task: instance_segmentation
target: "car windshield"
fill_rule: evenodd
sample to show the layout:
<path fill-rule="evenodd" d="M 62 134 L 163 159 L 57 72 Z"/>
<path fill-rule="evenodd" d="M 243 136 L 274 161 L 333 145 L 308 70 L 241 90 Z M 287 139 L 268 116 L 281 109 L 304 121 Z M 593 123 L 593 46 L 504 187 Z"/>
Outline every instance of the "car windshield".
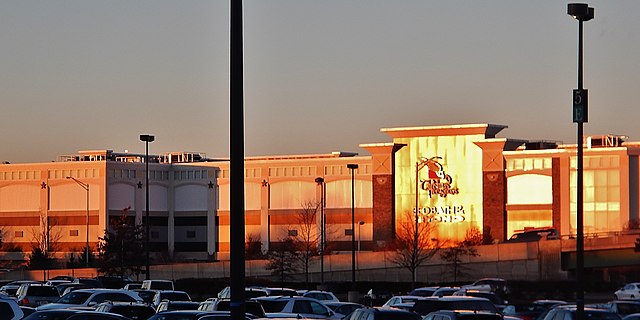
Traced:
<path fill-rule="evenodd" d="M 27 295 L 30 296 L 38 296 L 42 297 L 49 296 L 59 296 L 57 289 L 55 287 L 45 286 L 31 286 L 27 291 Z"/>
<path fill-rule="evenodd" d="M 88 292 L 72 292 L 63 296 L 55 302 L 57 303 L 68 304 L 82 304 L 90 297 L 92 293 Z"/>

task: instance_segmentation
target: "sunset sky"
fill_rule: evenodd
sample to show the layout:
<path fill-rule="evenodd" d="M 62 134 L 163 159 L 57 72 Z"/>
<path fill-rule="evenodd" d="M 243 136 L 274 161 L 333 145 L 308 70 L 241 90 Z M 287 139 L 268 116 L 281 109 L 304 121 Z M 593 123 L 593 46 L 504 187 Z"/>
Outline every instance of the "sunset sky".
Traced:
<path fill-rule="evenodd" d="M 359 143 L 391 142 L 391 138 L 380 132 L 381 128 L 469 123 L 490 123 L 510 126 L 498 136 L 522 139 L 541 139 L 576 143 L 576 125 L 572 123 L 571 94 L 577 83 L 577 22 L 566 14 L 567 2 L 551 0 L 540 1 L 498 0 L 245 0 L 245 152 L 247 156 L 355 151 L 366 155 Z M 204 152 L 210 157 L 229 157 L 229 53 L 228 1 L 212 0 L 40 0 L 0 1 L 0 162 L 47 162 L 81 150 L 106 149 L 144 153 L 139 134 L 156 135 L 149 152 L 189 151 Z M 588 1 L 595 10 L 595 19 L 585 23 L 585 88 L 589 89 L 590 115 L 584 131 L 586 135 L 619 134 L 640 142 L 640 108 L 634 98 L 640 89 L 640 1 L 634 0 Z"/>

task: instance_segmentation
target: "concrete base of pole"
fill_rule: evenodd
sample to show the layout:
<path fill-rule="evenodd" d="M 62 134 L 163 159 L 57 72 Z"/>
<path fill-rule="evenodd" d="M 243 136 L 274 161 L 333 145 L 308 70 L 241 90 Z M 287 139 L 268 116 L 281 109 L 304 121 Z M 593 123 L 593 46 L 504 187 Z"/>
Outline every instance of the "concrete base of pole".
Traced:
<path fill-rule="evenodd" d="M 356 291 L 348 291 L 348 302 L 360 303 L 361 297 L 362 299 L 360 292 Z"/>

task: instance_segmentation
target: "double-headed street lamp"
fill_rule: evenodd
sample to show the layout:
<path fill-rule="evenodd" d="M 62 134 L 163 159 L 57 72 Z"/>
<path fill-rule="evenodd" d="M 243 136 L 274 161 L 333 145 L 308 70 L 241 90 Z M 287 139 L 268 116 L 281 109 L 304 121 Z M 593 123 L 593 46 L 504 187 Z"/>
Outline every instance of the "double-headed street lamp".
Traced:
<path fill-rule="evenodd" d="M 150 230 L 149 223 L 150 225 L 149 216 L 149 143 L 155 141 L 155 136 L 146 134 L 144 135 L 140 135 L 140 140 L 145 142 L 145 177 L 146 181 L 145 186 L 145 200 L 146 204 L 145 209 L 145 279 L 149 280 L 150 266 L 149 257 L 150 257 L 149 250 L 150 252 L 149 243 L 149 234 Z"/>
<path fill-rule="evenodd" d="M 588 91 L 583 88 L 583 22 L 588 21 L 594 18 L 594 9 L 583 3 L 573 3 L 568 5 L 567 13 L 579 22 L 578 49 L 578 88 L 573 90 L 573 122 L 577 124 L 577 156 L 576 217 L 577 236 L 576 245 L 576 319 L 584 319 L 584 237 L 583 218 L 584 214 L 583 209 L 583 124 L 588 121 Z"/>
<path fill-rule="evenodd" d="M 88 269 L 89 265 L 89 184 L 81 181 L 73 177 L 67 175 L 66 179 L 70 179 L 72 180 L 82 187 L 86 192 L 86 233 L 85 254 L 85 265 Z"/>
<path fill-rule="evenodd" d="M 355 198 L 354 185 L 355 181 L 354 177 L 356 168 L 358 170 L 358 164 L 347 164 L 347 168 L 351 171 L 351 211 L 351 232 L 352 254 L 351 287 L 351 291 L 355 291 L 355 253 L 356 249 L 355 234 Z"/>

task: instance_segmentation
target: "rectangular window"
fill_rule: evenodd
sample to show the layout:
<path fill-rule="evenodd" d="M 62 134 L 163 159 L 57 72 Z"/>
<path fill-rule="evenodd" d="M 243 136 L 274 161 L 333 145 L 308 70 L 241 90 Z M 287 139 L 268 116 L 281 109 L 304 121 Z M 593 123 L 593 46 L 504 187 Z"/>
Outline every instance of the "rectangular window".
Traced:
<path fill-rule="evenodd" d="M 191 238 L 191 239 L 196 237 L 196 231 L 186 231 L 186 236 L 187 238 Z"/>
<path fill-rule="evenodd" d="M 14 236 L 16 238 L 20 238 L 24 237 L 24 232 L 22 231 L 15 231 Z"/>
<path fill-rule="evenodd" d="M 351 236 L 353 234 L 352 229 L 344 229 L 344 235 L 347 236 Z"/>
<path fill-rule="evenodd" d="M 69 230 L 69 236 L 70 236 L 74 237 L 79 235 L 79 231 L 77 230 Z"/>
<path fill-rule="evenodd" d="M 296 230 L 288 230 L 288 236 L 296 236 L 298 235 L 298 231 Z"/>

